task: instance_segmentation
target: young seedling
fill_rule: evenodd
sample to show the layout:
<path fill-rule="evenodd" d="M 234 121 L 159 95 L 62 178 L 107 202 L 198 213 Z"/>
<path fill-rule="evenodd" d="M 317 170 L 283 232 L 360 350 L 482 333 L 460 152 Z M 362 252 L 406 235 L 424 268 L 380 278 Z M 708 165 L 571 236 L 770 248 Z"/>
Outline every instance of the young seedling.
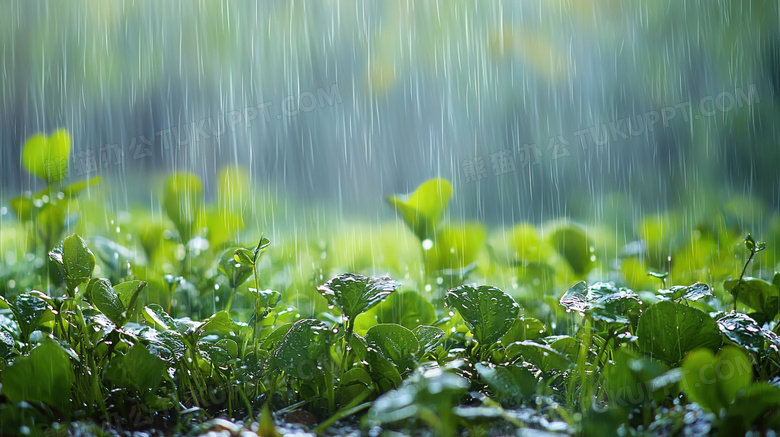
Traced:
<path fill-rule="evenodd" d="M 648 273 L 647 271 L 647 275 L 660 280 L 662 281 L 662 288 L 666 288 L 665 286 L 665 282 L 669 274 L 668 272 L 662 273 L 649 271 Z"/>
<path fill-rule="evenodd" d="M 743 241 L 744 241 L 745 247 L 751 252 L 741 272 L 740 277 L 732 291 L 734 295 L 734 310 L 736 313 L 738 301 L 738 293 L 740 285 L 743 283 L 744 277 L 749 264 L 757 253 L 767 248 L 765 242 L 756 242 L 749 232 Z"/>
<path fill-rule="evenodd" d="M 260 301 L 261 296 L 259 284 L 259 279 L 257 263 L 261 254 L 269 247 L 271 243 L 269 239 L 262 236 L 254 250 L 250 251 L 249 249 L 243 248 L 237 249 L 234 254 L 234 260 L 240 264 L 246 266 L 251 266 L 255 284 L 255 294 L 256 296 L 251 323 L 253 331 L 254 347 L 257 352 L 257 344 L 256 327 L 259 320 L 257 309 L 261 302 Z"/>

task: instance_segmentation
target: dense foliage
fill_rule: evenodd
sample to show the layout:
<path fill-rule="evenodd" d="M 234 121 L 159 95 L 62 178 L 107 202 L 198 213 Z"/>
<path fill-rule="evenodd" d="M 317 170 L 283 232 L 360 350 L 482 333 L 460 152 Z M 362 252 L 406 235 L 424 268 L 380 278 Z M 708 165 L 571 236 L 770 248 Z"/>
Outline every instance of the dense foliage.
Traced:
<path fill-rule="evenodd" d="M 49 183 L 44 191 L 15 198 L 11 203 L 24 236 L 26 252 L 17 262 L 3 259 L 0 307 L 0 431 L 6 434 L 112 433 L 136 429 L 197 435 L 212 430 L 241 434 L 243 428 L 265 436 L 302 430 L 326 435 L 358 430 L 375 435 L 390 430 L 427 435 L 498 435 L 520 427 L 556 434 L 643 435 L 710 433 L 725 435 L 780 428 L 780 358 L 779 354 L 780 274 L 754 268 L 757 259 L 774 248 L 727 224 L 724 217 L 702 221 L 689 234 L 654 216 L 637 225 L 640 242 L 609 256 L 609 235 L 561 221 L 542 228 L 519 223 L 508 236 L 489 242 L 486 228 L 476 223 L 455 224 L 446 214 L 453 187 L 441 178 L 426 182 L 410 195 L 387 198 L 412 233 L 417 253 L 405 251 L 397 237 L 391 243 L 400 253 L 384 258 L 393 277 L 370 275 L 372 259 L 345 238 L 343 254 L 322 242 L 278 246 L 257 233 L 256 244 L 241 246 L 233 241 L 245 224 L 240 205 L 246 198 L 247 181 L 238 169 L 223 173 L 222 181 L 237 202 L 204 203 L 202 182 L 193 174 L 175 173 L 163 184 L 162 205 L 169 219 L 163 223 L 138 220 L 116 236 L 65 234 L 76 218 L 70 213 L 81 192 L 102 182 L 93 180 L 64 185 L 60 163 L 70 148 L 66 131 L 32 138 L 25 150 L 25 167 Z M 509 292 L 483 282 L 504 279 L 507 272 L 514 282 Z"/>

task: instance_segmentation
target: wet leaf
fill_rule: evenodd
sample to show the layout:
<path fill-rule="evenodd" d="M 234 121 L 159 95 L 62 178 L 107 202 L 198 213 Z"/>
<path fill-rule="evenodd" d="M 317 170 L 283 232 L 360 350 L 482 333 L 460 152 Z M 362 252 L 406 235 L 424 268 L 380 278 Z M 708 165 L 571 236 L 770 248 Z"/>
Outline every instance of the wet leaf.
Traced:
<path fill-rule="evenodd" d="M 11 308 L 20 331 L 20 337 L 23 341 L 27 342 L 31 333 L 36 330 L 48 307 L 46 302 L 37 297 L 30 294 L 22 294 L 16 297 L 15 304 Z"/>
<path fill-rule="evenodd" d="M 531 396 L 536 393 L 537 383 L 536 378 L 531 371 L 523 367 L 511 364 L 498 366 L 487 363 L 479 363 L 474 366 L 482 379 L 486 382 L 502 404 L 515 405 L 519 404 L 523 397 Z"/>
<path fill-rule="evenodd" d="M 445 297 L 445 302 L 447 306 L 458 311 L 468 326 L 478 343 L 483 344 L 493 343 L 506 333 L 517 316 L 520 308 L 513 298 L 503 291 L 495 287 L 484 285 L 477 287 L 469 285 L 462 285 L 448 291 Z"/>
<path fill-rule="evenodd" d="M 610 323 L 617 323 L 626 324 L 630 322 L 629 318 L 638 314 L 640 304 L 637 294 L 629 289 L 616 287 L 609 283 L 597 282 L 588 287 L 585 282 L 581 281 L 572 286 L 561 298 L 559 304 L 571 311 L 576 311 L 589 315 L 594 319 Z"/>
<path fill-rule="evenodd" d="M 522 316 L 515 319 L 508 331 L 501 338 L 501 343 L 507 345 L 517 341 L 534 340 L 544 336 L 546 328 L 539 320 L 532 318 L 526 318 Z"/>
<path fill-rule="evenodd" d="M 398 288 L 399 283 L 388 277 L 368 277 L 357 274 L 347 273 L 333 278 L 317 288 L 330 304 L 340 309 L 345 317 L 352 320 L 358 315 L 376 305 Z"/>
<path fill-rule="evenodd" d="M 442 329 L 436 327 L 423 325 L 416 327 L 413 331 L 417 339 L 419 346 L 419 351 L 418 356 L 421 357 L 434 352 L 444 341 L 446 334 Z"/>
<path fill-rule="evenodd" d="M 770 320 L 775 317 L 780 309 L 780 291 L 770 283 L 761 279 L 747 277 L 741 282 L 738 280 L 728 280 L 724 282 L 724 288 L 733 295 L 736 293 L 738 301 L 743 303 L 758 312 L 762 313 Z"/>
<path fill-rule="evenodd" d="M 302 319 L 292 325 L 279 346 L 275 349 L 271 357 L 271 367 L 283 371 L 292 377 L 298 379 L 309 379 L 313 377 L 319 363 L 320 357 L 327 352 L 330 341 L 331 330 L 322 322 L 314 319 Z"/>
<path fill-rule="evenodd" d="M 87 281 L 91 278 L 92 272 L 95 266 L 95 257 L 88 247 L 83 238 L 76 234 L 66 237 L 61 246 L 49 252 L 49 257 L 60 267 L 70 290 L 74 289 L 80 284 Z"/>
<path fill-rule="evenodd" d="M 778 336 L 771 331 L 765 330 L 759 326 L 757 322 L 749 316 L 742 313 L 728 312 L 730 313 L 722 313 L 717 319 L 717 324 L 724 336 L 736 345 L 752 352 L 759 352 L 765 350 L 765 341 L 774 344 Z"/>
<path fill-rule="evenodd" d="M 505 350 L 508 358 L 513 359 L 518 357 L 522 357 L 524 361 L 531 363 L 544 372 L 557 371 L 561 371 L 571 367 L 572 363 L 566 356 L 549 346 L 528 340 L 513 343 L 507 346 Z"/>
<path fill-rule="evenodd" d="M 672 364 L 680 362 L 688 352 L 698 348 L 708 348 L 715 351 L 721 346 L 721 335 L 717 323 L 705 313 L 697 309 L 669 301 L 662 301 L 647 308 L 640 318 L 637 332 L 640 349 L 653 358 L 660 359 Z"/>
<path fill-rule="evenodd" d="M 119 297 L 123 305 L 125 306 L 127 314 L 126 320 L 130 320 L 133 315 L 137 300 L 140 294 L 147 285 L 147 282 L 139 280 L 132 280 L 123 282 L 114 286 L 114 290 Z"/>
<path fill-rule="evenodd" d="M 366 335 L 365 339 L 369 346 L 378 349 L 384 356 L 388 358 L 395 364 L 401 368 L 409 370 L 413 369 L 415 365 L 415 357 L 418 352 L 419 346 L 416 335 L 410 330 L 400 325 L 394 324 L 378 324 L 369 329 Z"/>
<path fill-rule="evenodd" d="M 87 293 L 90 297 L 90 302 L 106 316 L 110 320 L 119 327 L 123 326 L 126 318 L 125 309 L 124 305 L 108 279 L 100 278 L 95 278 L 90 281 L 87 287 Z"/>

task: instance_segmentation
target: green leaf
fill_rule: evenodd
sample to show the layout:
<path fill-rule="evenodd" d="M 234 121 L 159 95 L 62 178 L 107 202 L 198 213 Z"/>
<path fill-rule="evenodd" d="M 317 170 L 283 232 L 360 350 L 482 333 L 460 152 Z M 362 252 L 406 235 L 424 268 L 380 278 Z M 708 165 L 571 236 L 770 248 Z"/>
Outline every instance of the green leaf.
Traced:
<path fill-rule="evenodd" d="M 450 182 L 444 179 L 432 179 L 420 185 L 415 192 L 407 196 L 390 196 L 386 199 L 390 205 L 394 207 L 414 233 L 422 240 L 433 238 L 435 229 L 452 196 L 453 191 Z"/>
<path fill-rule="evenodd" d="M 447 420 L 435 412 L 449 412 L 456 401 L 469 387 L 468 381 L 456 375 L 448 373 L 437 368 L 421 372 L 416 372 L 404 382 L 400 388 L 385 393 L 374 402 L 366 417 L 367 422 L 369 427 L 402 421 L 410 419 L 419 419 L 423 417 L 421 412 L 428 412 L 425 417 L 430 427 L 436 426 L 440 421 Z"/>
<path fill-rule="evenodd" d="M 134 309 L 138 297 L 143 289 L 147 286 L 147 282 L 139 280 L 132 280 L 123 282 L 114 286 L 114 291 L 116 292 L 126 309 L 127 314 L 125 320 L 129 320 L 133 317 Z"/>
<path fill-rule="evenodd" d="M 384 301 L 382 301 L 370 310 L 362 314 L 356 318 L 356 327 L 365 327 L 365 330 L 378 323 L 395 323 L 411 329 L 421 325 L 431 325 L 437 320 L 434 307 L 428 300 L 415 291 L 392 292 Z"/>
<path fill-rule="evenodd" d="M 399 283 L 388 277 L 368 277 L 357 274 L 347 273 L 333 278 L 317 288 L 330 304 L 335 306 L 341 310 L 344 317 L 351 320 L 376 305 L 398 288 Z"/>
<path fill-rule="evenodd" d="M 69 289 L 74 289 L 80 284 L 89 280 L 95 265 L 95 257 L 88 247 L 85 241 L 77 233 L 65 238 L 61 246 L 53 250 L 49 254 L 50 258 L 61 268 Z"/>
<path fill-rule="evenodd" d="M 444 276 L 455 276 L 459 273 L 467 273 L 469 268 L 476 265 L 477 258 L 483 245 L 487 232 L 484 225 L 477 223 L 469 223 L 458 226 L 448 226 L 437 229 L 434 236 L 432 249 L 425 254 L 432 262 L 436 274 Z"/>
<path fill-rule="evenodd" d="M 750 361 L 743 351 L 733 346 L 726 346 L 716 356 L 710 349 L 699 349 L 689 354 L 682 363 L 683 381 L 683 388 L 689 399 L 716 413 L 730 405 L 736 398 L 739 391 L 748 387 L 752 381 L 753 371 Z"/>
<path fill-rule="evenodd" d="M 239 249 L 231 248 L 222 252 L 218 265 L 218 271 L 224 275 L 227 279 L 231 288 L 235 289 L 244 283 L 253 273 L 252 262 L 250 259 L 248 264 L 240 262 L 237 255 L 240 250 L 246 251 L 246 249 Z"/>
<path fill-rule="evenodd" d="M 517 316 L 519 311 L 519 305 L 505 292 L 495 287 L 486 285 L 476 287 L 469 285 L 461 285 L 448 291 L 445 297 L 445 302 L 448 307 L 456 309 L 469 327 L 477 342 L 481 344 L 488 344 L 493 343 L 506 333 Z"/>
<path fill-rule="evenodd" d="M 680 362 L 688 352 L 697 348 L 708 348 L 714 351 L 721 347 L 721 336 L 717 323 L 705 313 L 697 309 L 669 301 L 662 301 L 647 308 L 639 319 L 637 334 L 639 338 L 638 343 L 641 350 L 652 357 L 674 364 Z"/>
<path fill-rule="evenodd" d="M 327 353 L 330 340 L 331 332 L 323 322 L 313 319 L 303 319 L 294 323 L 285 336 L 278 348 L 274 350 L 271 359 L 271 366 L 286 373 L 290 376 L 297 379 L 310 379 L 312 370 L 317 368 L 321 356 Z"/>
<path fill-rule="evenodd" d="M 68 163 L 71 146 L 71 140 L 67 131 L 63 129 L 55 130 L 49 137 L 42 134 L 37 134 L 32 136 L 25 142 L 22 152 L 22 163 L 26 170 L 31 173 L 50 183 L 59 182 L 66 178 L 68 173 Z"/>
<path fill-rule="evenodd" d="M 652 381 L 665 373 L 668 369 L 665 365 L 648 357 L 638 356 L 626 348 L 620 348 L 615 351 L 612 361 L 605 366 L 605 373 L 604 382 L 608 400 L 616 405 L 623 407 L 648 403 L 652 400 L 660 401 L 664 396 L 663 392 L 654 390 Z M 661 387 L 668 390 L 667 387 Z"/>
<path fill-rule="evenodd" d="M 562 371 L 571 367 L 572 363 L 565 355 L 549 346 L 531 341 L 523 341 L 513 343 L 507 346 L 505 350 L 507 357 L 511 359 L 521 356 L 524 361 L 531 363 L 544 372 L 557 371 Z"/>
<path fill-rule="evenodd" d="M 233 321 L 227 311 L 222 310 L 216 313 L 205 320 L 203 322 L 196 330 L 196 338 L 201 338 L 204 336 L 211 334 L 216 334 L 222 336 L 238 336 L 241 331 L 242 326 Z"/>
<path fill-rule="evenodd" d="M 732 424 L 737 420 L 742 426 L 733 432 L 743 433 L 752 428 L 758 418 L 765 414 L 771 409 L 775 411 L 775 415 L 778 408 L 780 408 L 780 386 L 770 384 L 763 382 L 757 382 L 748 386 L 738 394 L 736 400 L 729 406 L 724 423 Z"/>
<path fill-rule="evenodd" d="M 496 366 L 488 363 L 477 363 L 475 367 L 481 378 L 486 382 L 502 404 L 513 406 L 518 405 L 523 398 L 531 396 L 535 394 L 537 386 L 537 382 L 536 378 L 531 371 L 523 367 L 514 364 Z"/>
<path fill-rule="evenodd" d="M 618 288 L 609 283 L 597 282 L 588 287 L 585 282 L 581 281 L 572 286 L 561 298 L 559 303 L 569 311 L 576 311 L 589 315 L 594 319 L 610 323 L 628 324 L 630 318 L 638 314 L 640 305 L 637 294 L 626 288 Z"/>
<path fill-rule="evenodd" d="M 271 243 L 269 239 L 261 236 L 260 240 L 257 245 L 253 252 L 253 258 L 254 264 L 256 264 L 259 257 L 266 248 L 270 246 Z"/>
<path fill-rule="evenodd" d="M 198 349 L 205 359 L 214 366 L 226 370 L 232 362 L 232 357 L 228 351 L 220 345 L 204 341 L 202 341 L 197 343 Z"/>
<path fill-rule="evenodd" d="M 20 338 L 23 342 L 27 342 L 31 333 L 36 330 L 48 307 L 47 303 L 39 298 L 30 294 L 22 294 L 16 297 L 15 305 L 10 306 L 19 327 L 20 334 Z"/>
<path fill-rule="evenodd" d="M 6 358 L 12 354 L 16 345 L 13 336 L 8 332 L 0 328 L 0 358 Z"/>
<path fill-rule="evenodd" d="M 348 403 L 355 398 L 373 390 L 373 382 L 369 373 L 363 367 L 354 367 L 345 372 L 339 379 L 339 396 L 342 403 Z"/>
<path fill-rule="evenodd" d="M 559 227 L 549 237 L 550 243 L 568 262 L 575 274 L 579 276 L 583 276 L 589 272 L 595 264 L 595 257 L 593 248 L 593 244 L 583 229 L 573 225 Z"/>
<path fill-rule="evenodd" d="M 762 313 L 770 320 L 774 319 L 780 309 L 780 291 L 770 283 L 761 279 L 747 277 L 741 282 L 738 280 L 728 280 L 724 282 L 724 288 L 729 291 L 733 296 L 736 293 L 738 301 L 743 303 L 758 312 Z"/>
<path fill-rule="evenodd" d="M 767 341 L 770 345 L 780 346 L 780 338 L 772 331 L 761 328 L 757 322 L 752 318 L 742 313 L 728 312 L 730 313 L 721 313 L 717 319 L 717 323 L 720 330 L 728 339 L 736 345 L 746 350 L 754 352 L 760 352 L 765 350 Z"/>
<path fill-rule="evenodd" d="M 506 334 L 501 337 L 501 343 L 505 345 L 520 341 L 533 340 L 543 337 L 546 330 L 545 326 L 539 320 L 532 318 L 526 318 L 522 316 L 515 319 Z"/>
<path fill-rule="evenodd" d="M 181 172 L 172 174 L 166 181 L 163 201 L 163 205 L 168 216 L 177 228 L 180 234 L 182 241 L 186 242 L 190 239 L 194 230 L 193 227 L 199 214 L 202 203 L 203 191 L 203 186 L 201 180 L 196 175 L 186 172 Z"/>
<path fill-rule="evenodd" d="M 233 252 L 233 257 L 238 264 L 245 266 L 250 267 L 254 266 L 254 256 L 253 252 L 247 249 L 243 248 L 238 248 Z"/>
<path fill-rule="evenodd" d="M 417 338 L 412 331 L 400 325 L 394 324 L 378 324 L 369 329 L 365 338 L 369 346 L 379 350 L 385 356 L 402 369 L 411 370 L 415 367 L 415 357 L 418 353 L 419 345 Z"/>
<path fill-rule="evenodd" d="M 100 278 L 95 278 L 90 281 L 87 287 L 87 293 L 90 297 L 90 302 L 97 308 L 110 320 L 115 324 L 120 327 L 124 325 L 126 315 L 124 305 L 108 279 Z"/>
<path fill-rule="evenodd" d="M 187 349 L 183 335 L 177 331 L 171 330 L 159 331 L 152 328 L 147 328 L 140 332 L 140 337 L 147 342 L 147 346 L 150 353 L 170 364 L 175 364 L 183 359 Z"/>
<path fill-rule="evenodd" d="M 163 331 L 168 330 L 172 330 L 181 334 L 186 334 L 192 327 L 178 319 L 172 318 L 159 304 L 150 304 L 145 307 L 143 312 L 145 320 L 157 329 Z"/>
<path fill-rule="evenodd" d="M 12 402 L 28 401 L 33 402 L 39 401 L 47 403 L 62 412 L 69 412 L 72 405 L 70 391 L 75 381 L 75 377 L 71 363 L 65 350 L 54 340 L 47 338 L 30 352 L 29 356 L 18 358 L 2 372 L 2 393 Z"/>
<path fill-rule="evenodd" d="M 149 352 L 145 346 L 141 344 L 136 344 L 130 348 L 126 355 L 116 355 L 109 363 L 104 372 L 104 377 L 113 384 L 119 387 L 135 390 L 141 393 L 158 387 L 168 366 L 165 362 L 157 356 Z"/>
<path fill-rule="evenodd" d="M 675 300 L 678 299 L 684 299 L 688 301 L 696 301 L 708 296 L 712 296 L 711 289 L 707 284 L 701 282 L 697 282 L 689 286 L 674 286 L 669 289 L 659 289 L 657 293 L 666 298 Z"/>
<path fill-rule="evenodd" d="M 446 334 L 442 329 L 436 327 L 422 325 L 416 327 L 413 331 L 417 339 L 419 347 L 418 357 L 422 357 L 428 354 L 435 352 L 438 347 L 443 344 Z"/>

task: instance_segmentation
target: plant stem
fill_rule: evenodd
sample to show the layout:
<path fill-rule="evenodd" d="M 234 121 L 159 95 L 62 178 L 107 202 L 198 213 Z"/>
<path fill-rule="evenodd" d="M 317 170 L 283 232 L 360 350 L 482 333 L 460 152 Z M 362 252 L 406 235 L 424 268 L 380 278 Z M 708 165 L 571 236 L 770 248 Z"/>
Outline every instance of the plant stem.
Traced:
<path fill-rule="evenodd" d="M 751 253 L 747 261 L 744 266 L 739 279 L 734 289 L 734 313 L 737 309 L 738 299 L 738 293 L 740 285 L 743 283 L 743 279 L 747 268 L 749 264 L 757 252 L 751 249 Z"/>

